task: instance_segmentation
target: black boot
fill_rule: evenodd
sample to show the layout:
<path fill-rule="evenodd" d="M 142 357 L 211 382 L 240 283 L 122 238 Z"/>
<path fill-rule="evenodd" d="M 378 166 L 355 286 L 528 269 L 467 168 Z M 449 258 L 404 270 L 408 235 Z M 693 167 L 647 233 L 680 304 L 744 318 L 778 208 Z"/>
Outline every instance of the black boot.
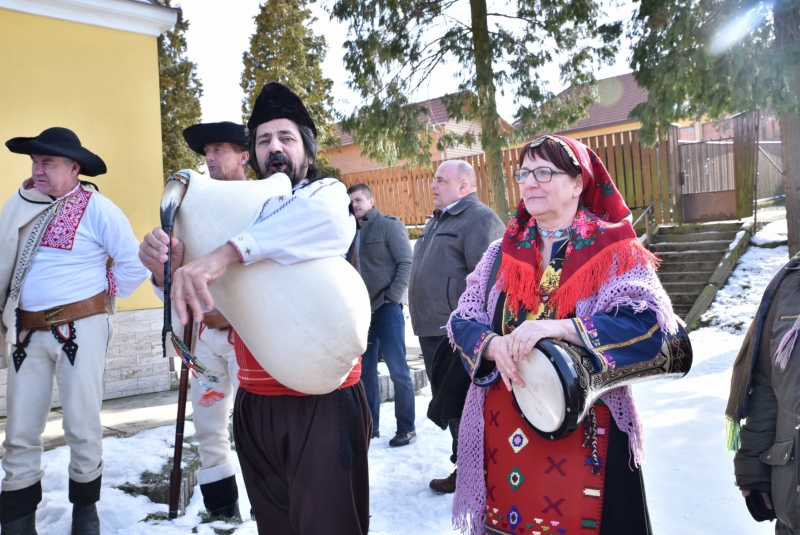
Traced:
<path fill-rule="evenodd" d="M 95 502 L 88 505 L 73 505 L 72 522 L 72 535 L 100 535 L 100 524 Z"/>
<path fill-rule="evenodd" d="M 72 535 L 100 535 L 100 524 L 95 503 L 100 499 L 101 480 L 101 476 L 88 483 L 80 483 L 70 479 L 69 482 L 69 501 L 73 503 L 72 524 Z"/>
<path fill-rule="evenodd" d="M 0 527 L 2 535 L 37 535 L 35 527 L 35 511 L 26 516 L 9 523 L 3 523 Z"/>
<path fill-rule="evenodd" d="M 35 527 L 35 512 L 42 497 L 41 481 L 33 485 L 16 491 L 1 491 L 0 496 L 0 534 L 5 535 L 37 535 Z"/>
<path fill-rule="evenodd" d="M 200 485 L 200 487 L 205 507 L 211 517 L 233 518 L 241 521 L 241 518 L 238 503 L 238 489 L 234 475 L 229 477 L 210 483 Z"/>

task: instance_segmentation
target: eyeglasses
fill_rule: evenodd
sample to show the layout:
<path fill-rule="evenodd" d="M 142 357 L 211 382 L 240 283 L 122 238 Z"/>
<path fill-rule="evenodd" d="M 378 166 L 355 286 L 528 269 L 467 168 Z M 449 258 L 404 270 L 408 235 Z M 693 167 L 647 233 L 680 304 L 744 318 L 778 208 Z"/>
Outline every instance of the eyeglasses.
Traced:
<path fill-rule="evenodd" d="M 568 174 L 568 173 L 551 169 L 547 167 L 541 167 L 531 170 L 524 168 L 517 169 L 513 173 L 514 178 L 517 183 L 524 183 L 532 173 L 537 183 L 545 183 L 551 181 L 552 175 L 563 174 Z"/>

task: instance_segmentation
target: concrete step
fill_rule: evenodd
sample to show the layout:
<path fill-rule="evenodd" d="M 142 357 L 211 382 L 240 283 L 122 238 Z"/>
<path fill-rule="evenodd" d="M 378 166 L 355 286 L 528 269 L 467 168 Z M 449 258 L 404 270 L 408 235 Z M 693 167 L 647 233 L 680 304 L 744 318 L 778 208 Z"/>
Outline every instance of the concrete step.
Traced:
<path fill-rule="evenodd" d="M 680 318 L 684 319 L 691 309 L 693 305 L 677 304 L 673 302 L 672 304 L 674 312 Z"/>
<path fill-rule="evenodd" d="M 706 232 L 725 231 L 738 231 L 742 229 L 743 223 L 735 222 L 731 222 L 729 223 L 690 224 L 689 225 L 661 226 L 659 228 L 658 234 L 689 234 Z"/>
<path fill-rule="evenodd" d="M 662 266 L 666 263 L 682 263 L 711 262 L 718 263 L 726 253 L 727 250 L 672 251 L 651 251 L 662 260 Z M 706 270 L 704 268 L 698 270 Z"/>
<path fill-rule="evenodd" d="M 711 241 L 718 240 L 725 241 L 729 243 L 735 238 L 737 231 L 733 230 L 730 231 L 717 231 L 690 233 L 668 233 L 662 234 L 660 233 L 653 237 L 652 243 L 677 242 L 704 241 Z"/>
<path fill-rule="evenodd" d="M 684 271 L 666 272 L 659 270 L 658 274 L 659 278 L 663 284 L 672 283 L 691 283 L 700 282 L 707 283 L 713 272 L 712 270 L 700 271 Z"/>
<path fill-rule="evenodd" d="M 682 281 L 678 282 L 662 282 L 662 285 L 670 296 L 680 294 L 693 294 L 695 297 L 699 295 L 708 283 L 707 278 L 705 281 L 693 282 Z"/>
<path fill-rule="evenodd" d="M 665 261 L 660 264 L 658 271 L 660 276 L 668 273 L 689 272 L 713 272 L 719 263 L 719 260 L 714 260 L 702 259 L 706 255 L 701 255 L 693 261 L 676 261 L 677 257 L 671 256 L 663 258 L 663 254 L 659 256 Z"/>
<path fill-rule="evenodd" d="M 711 240 L 707 241 L 673 242 L 651 243 L 650 250 L 655 253 L 678 251 L 680 252 L 697 251 L 719 251 L 723 252 L 727 251 L 730 244 L 729 240 Z"/>
<path fill-rule="evenodd" d="M 673 305 L 687 305 L 690 307 L 693 305 L 699 296 L 699 292 L 696 293 L 692 292 L 670 292 L 669 295 Z"/>

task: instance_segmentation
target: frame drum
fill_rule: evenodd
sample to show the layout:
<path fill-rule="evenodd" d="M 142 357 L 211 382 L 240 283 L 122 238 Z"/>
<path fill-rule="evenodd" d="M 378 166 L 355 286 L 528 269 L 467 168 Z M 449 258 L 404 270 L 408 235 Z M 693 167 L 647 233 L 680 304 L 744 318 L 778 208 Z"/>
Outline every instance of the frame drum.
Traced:
<path fill-rule="evenodd" d="M 572 360 L 561 347 L 547 340 L 541 340 L 534 348 L 526 359 L 516 363 L 518 373 L 526 384 L 524 388 L 512 382 L 512 395 L 516 406 L 527 424 L 538 434 L 544 438 L 554 440 L 567 435 L 573 431 L 581 421 L 586 397 L 579 386 L 579 377 Z"/>
<path fill-rule="evenodd" d="M 527 424 L 539 435 L 550 440 L 562 438 L 575 430 L 595 401 L 608 392 L 616 388 L 658 378 L 681 378 L 691 369 L 693 355 L 690 340 L 684 328 L 680 324 L 676 333 L 666 333 L 660 351 L 650 359 L 602 371 L 595 372 L 591 355 L 583 347 L 558 340 L 544 339 L 539 342 L 525 360 L 517 363 L 518 373 L 526 384 L 525 388 L 512 384 L 514 402 Z"/>

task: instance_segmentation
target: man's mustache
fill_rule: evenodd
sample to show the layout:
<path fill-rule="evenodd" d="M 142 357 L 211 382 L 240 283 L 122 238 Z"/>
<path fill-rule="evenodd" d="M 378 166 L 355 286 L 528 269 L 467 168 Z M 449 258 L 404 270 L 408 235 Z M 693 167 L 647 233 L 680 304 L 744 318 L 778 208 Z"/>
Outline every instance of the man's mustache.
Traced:
<path fill-rule="evenodd" d="M 273 163 L 278 162 L 284 164 L 286 167 L 287 174 L 291 175 L 295 171 L 291 160 L 285 155 L 281 153 L 274 153 L 269 156 L 265 163 L 264 170 L 265 174 L 269 169 Z"/>

